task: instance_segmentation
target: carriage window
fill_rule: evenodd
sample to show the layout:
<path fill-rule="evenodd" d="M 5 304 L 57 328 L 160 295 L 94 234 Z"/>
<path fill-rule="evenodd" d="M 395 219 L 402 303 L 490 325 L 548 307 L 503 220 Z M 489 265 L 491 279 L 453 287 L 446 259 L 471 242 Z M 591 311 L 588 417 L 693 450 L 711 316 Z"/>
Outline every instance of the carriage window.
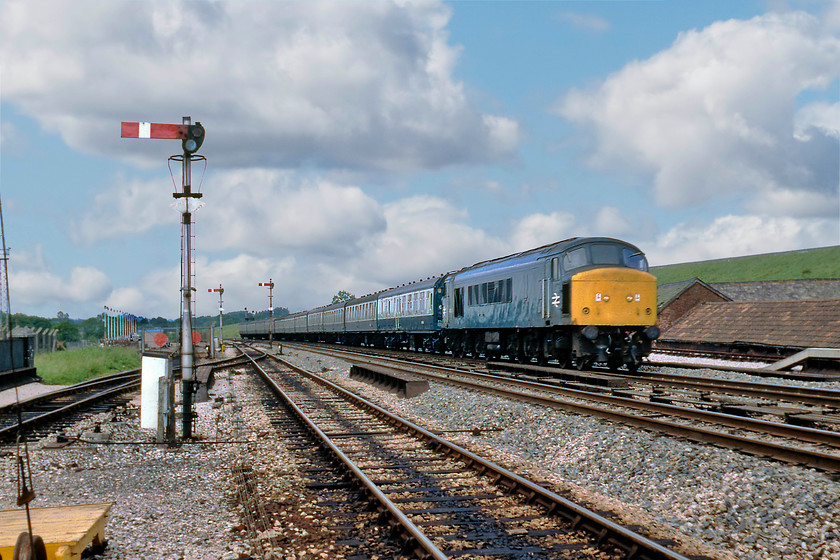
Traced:
<path fill-rule="evenodd" d="M 551 261 L 551 277 L 554 281 L 560 279 L 560 273 L 559 258 L 554 256 Z"/>
<path fill-rule="evenodd" d="M 462 317 L 464 314 L 464 301 L 463 288 L 455 288 L 454 309 L 454 317 Z"/>

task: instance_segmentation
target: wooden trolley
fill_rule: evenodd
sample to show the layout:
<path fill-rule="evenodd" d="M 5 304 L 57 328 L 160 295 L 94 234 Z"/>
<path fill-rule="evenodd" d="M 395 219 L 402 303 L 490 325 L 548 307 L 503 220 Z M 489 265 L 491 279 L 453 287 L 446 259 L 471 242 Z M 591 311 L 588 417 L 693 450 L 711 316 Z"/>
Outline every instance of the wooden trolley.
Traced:
<path fill-rule="evenodd" d="M 30 509 L 33 532 L 44 540 L 48 559 L 63 560 L 78 560 L 87 546 L 92 543 L 96 546 L 105 546 L 105 527 L 112 504 L 108 503 L 33 508 Z M 28 531 L 25 509 L 20 509 L 0 511 L 0 558 L 7 560 L 12 559 L 16 542 L 20 534 Z"/>

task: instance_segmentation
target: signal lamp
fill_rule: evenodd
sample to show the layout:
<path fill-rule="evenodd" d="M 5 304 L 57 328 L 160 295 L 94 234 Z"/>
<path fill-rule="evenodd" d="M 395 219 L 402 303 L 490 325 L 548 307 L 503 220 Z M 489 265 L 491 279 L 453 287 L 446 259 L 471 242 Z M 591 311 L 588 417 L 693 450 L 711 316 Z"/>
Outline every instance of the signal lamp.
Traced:
<path fill-rule="evenodd" d="M 192 154 L 198 150 L 202 144 L 204 139 L 205 133 L 204 127 L 198 122 L 194 125 L 188 125 L 186 135 L 182 142 L 182 146 L 185 152 Z"/>

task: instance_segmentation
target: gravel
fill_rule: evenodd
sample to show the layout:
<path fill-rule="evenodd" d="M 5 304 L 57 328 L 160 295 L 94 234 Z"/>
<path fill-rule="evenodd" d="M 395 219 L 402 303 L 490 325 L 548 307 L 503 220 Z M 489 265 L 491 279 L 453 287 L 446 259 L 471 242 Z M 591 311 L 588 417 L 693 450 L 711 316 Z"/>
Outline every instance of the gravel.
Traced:
<path fill-rule="evenodd" d="M 41 441 L 29 445 L 34 489 L 37 496 L 31 507 L 40 507 L 92 503 L 113 503 L 105 532 L 109 544 L 104 553 L 96 558 L 107 560 L 136 558 L 176 560 L 216 558 L 230 560 L 247 556 L 251 548 L 243 538 L 238 512 L 233 504 L 231 464 L 240 450 L 240 445 L 193 444 L 176 448 L 136 443 L 154 441 L 153 434 L 139 429 L 139 397 L 130 406 L 124 421 L 110 422 L 111 415 L 106 413 L 79 423 L 66 432 L 92 441 L 98 437 L 107 440 L 110 444 L 78 443 L 59 449 L 46 448 Z M 200 438 L 217 441 L 231 436 L 230 415 L 212 407 L 212 403 L 198 403 L 194 433 Z M 5 447 L 0 454 L 2 469 L 0 509 L 15 509 L 16 485 L 14 448 Z M 216 394 L 228 393 L 226 378 L 217 381 Z M 102 436 L 93 432 L 96 421 L 101 422 Z"/>
<path fill-rule="evenodd" d="M 840 484 L 826 473 L 773 462 L 714 447 L 681 441 L 599 420 L 433 383 L 430 391 L 412 399 L 402 399 L 349 379 L 347 362 L 286 349 L 292 360 L 360 392 L 397 412 L 441 431 L 476 427 L 482 429 L 480 436 L 452 432 L 444 435 L 515 470 L 546 481 L 597 510 L 614 512 L 620 522 L 651 527 L 653 537 L 677 539 L 684 554 L 703 554 L 718 559 L 840 560 Z M 101 445 L 77 443 L 62 449 L 46 449 L 39 443 L 30 445 L 36 498 L 33 506 L 114 502 L 106 531 L 110 543 L 101 560 L 137 558 L 173 560 L 216 558 L 227 560 L 247 557 L 253 552 L 242 521 L 243 508 L 237 504 L 232 466 L 245 463 L 266 481 L 262 490 L 278 503 L 297 504 L 294 518 L 290 507 L 271 532 L 281 537 L 287 549 L 275 550 L 280 558 L 342 557 L 314 533 L 327 530 L 310 521 L 318 516 L 309 503 L 295 497 L 303 495 L 293 456 L 278 443 L 264 414 L 259 413 L 259 399 L 249 397 L 247 382 L 236 371 L 218 375 L 214 394 L 225 398 L 225 405 L 215 409 L 212 403 L 198 403 L 194 432 L 206 441 L 229 440 L 259 442 L 255 444 L 196 444 L 173 449 L 152 445 Z M 121 421 L 102 424 L 112 442 L 150 441 L 150 433 L 139 430 L 136 411 Z M 0 455 L 2 469 L 0 509 L 15 508 L 14 457 L 5 449 Z M 74 432 L 92 438 L 93 420 L 76 425 Z M 691 374 L 733 377 L 713 370 L 694 370 Z"/>
<path fill-rule="evenodd" d="M 656 537 L 672 537 L 686 547 L 683 551 L 723 558 L 754 560 L 840 560 L 840 483 L 827 473 L 775 462 L 716 447 L 679 440 L 601 420 L 434 383 L 430 391 L 412 399 L 401 399 L 347 379 L 347 365 L 342 361 L 291 350 L 285 352 L 295 362 L 369 395 L 399 414 L 423 420 L 426 425 L 443 431 L 479 427 L 482 436 L 447 434 L 450 438 L 473 449 L 492 451 L 499 462 L 529 470 L 559 486 L 594 509 L 614 511 L 624 523 L 652 526 Z M 711 370 L 693 370 L 688 374 L 739 379 L 747 376 Z M 836 383 L 815 383 L 818 387 L 838 388 Z"/>

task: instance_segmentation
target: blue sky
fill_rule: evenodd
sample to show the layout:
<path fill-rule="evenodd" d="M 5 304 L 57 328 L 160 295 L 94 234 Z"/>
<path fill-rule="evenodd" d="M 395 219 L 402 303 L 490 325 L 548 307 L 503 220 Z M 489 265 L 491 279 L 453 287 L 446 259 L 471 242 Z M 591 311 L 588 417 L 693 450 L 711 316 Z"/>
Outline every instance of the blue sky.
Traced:
<path fill-rule="evenodd" d="M 267 308 L 267 292 L 256 283 L 274 279 L 276 305 L 298 310 L 328 302 L 341 289 L 358 295 L 576 235 L 608 235 L 637 243 L 655 265 L 839 244 L 840 234 L 838 188 L 840 102 L 840 4 L 833 1 L 364 2 L 265 2 L 0 0 L 0 183 L 9 259 L 12 311 L 51 316 L 60 311 L 85 319 L 110 306 L 135 315 L 177 317 L 181 228 L 166 158 L 180 151 L 178 141 L 119 139 L 120 121 L 178 122 L 187 114 L 206 127 L 207 170 L 195 165 L 192 184 L 204 192 L 203 206 L 195 212 L 197 313 L 216 314 L 218 301 L 206 288 L 225 286 L 225 310 Z"/>

